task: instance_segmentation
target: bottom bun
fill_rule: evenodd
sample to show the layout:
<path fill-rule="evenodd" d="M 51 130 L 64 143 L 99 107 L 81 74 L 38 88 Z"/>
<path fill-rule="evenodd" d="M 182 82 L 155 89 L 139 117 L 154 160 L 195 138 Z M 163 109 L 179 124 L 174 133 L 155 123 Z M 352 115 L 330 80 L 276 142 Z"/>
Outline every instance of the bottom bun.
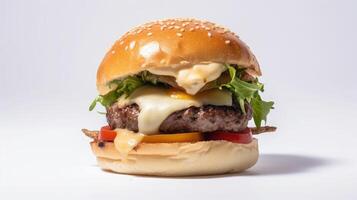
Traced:
<path fill-rule="evenodd" d="M 105 143 L 104 147 L 99 147 L 97 142 L 92 142 L 91 146 L 94 153 L 97 157 L 98 164 L 102 169 L 125 174 L 130 174 L 156 176 L 183 176 L 208 175 L 240 172 L 253 166 L 257 161 L 259 155 L 258 148 L 258 144 L 255 138 L 250 144 L 241 144 L 224 141 L 204 141 L 193 143 L 141 143 L 133 150 L 129 154 L 124 160 L 115 148 L 113 143 Z"/>

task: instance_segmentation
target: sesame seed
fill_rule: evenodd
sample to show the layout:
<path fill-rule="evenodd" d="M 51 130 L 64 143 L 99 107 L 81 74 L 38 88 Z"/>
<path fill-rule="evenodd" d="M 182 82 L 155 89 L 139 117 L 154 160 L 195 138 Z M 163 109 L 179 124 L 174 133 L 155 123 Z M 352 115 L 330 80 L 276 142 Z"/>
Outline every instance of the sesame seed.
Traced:
<path fill-rule="evenodd" d="M 186 30 L 183 28 L 181 28 L 180 31 L 183 32 Z"/>
<path fill-rule="evenodd" d="M 226 40 L 225 43 L 226 44 L 230 44 L 231 41 L 230 40 Z"/>
<path fill-rule="evenodd" d="M 178 25 L 174 26 L 175 29 L 180 29 L 180 26 L 176 26 Z"/>
<path fill-rule="evenodd" d="M 208 32 L 208 37 L 212 37 L 212 33 L 210 32 Z"/>
<path fill-rule="evenodd" d="M 222 34 L 225 32 L 221 29 L 219 29 L 218 32 Z"/>
<path fill-rule="evenodd" d="M 141 33 L 142 31 L 142 29 L 139 29 L 137 32 L 137 34 Z"/>
<path fill-rule="evenodd" d="M 130 44 L 130 49 L 133 49 L 135 46 L 136 42 L 134 41 L 133 40 Z"/>
<path fill-rule="evenodd" d="M 124 41 L 120 41 L 120 43 L 118 44 L 123 45 Z"/>
<path fill-rule="evenodd" d="M 175 34 L 179 37 L 182 37 L 184 35 L 181 33 L 177 33 Z"/>
<path fill-rule="evenodd" d="M 115 54 L 115 51 L 113 50 L 112 49 L 111 54 Z"/>
<path fill-rule="evenodd" d="M 127 51 L 129 47 L 130 46 L 126 46 L 125 49 Z"/>
<path fill-rule="evenodd" d="M 209 27 L 205 27 L 205 30 L 210 31 L 211 29 Z"/>
<path fill-rule="evenodd" d="M 172 25 L 175 25 L 176 22 L 173 21 L 168 24 Z"/>
<path fill-rule="evenodd" d="M 151 36 L 152 34 L 152 32 L 148 32 L 147 35 L 147 36 Z"/>
<path fill-rule="evenodd" d="M 162 31 L 166 28 L 162 26 L 160 28 L 161 32 Z"/>
<path fill-rule="evenodd" d="M 173 26 L 169 26 L 168 29 L 173 29 L 174 27 Z"/>

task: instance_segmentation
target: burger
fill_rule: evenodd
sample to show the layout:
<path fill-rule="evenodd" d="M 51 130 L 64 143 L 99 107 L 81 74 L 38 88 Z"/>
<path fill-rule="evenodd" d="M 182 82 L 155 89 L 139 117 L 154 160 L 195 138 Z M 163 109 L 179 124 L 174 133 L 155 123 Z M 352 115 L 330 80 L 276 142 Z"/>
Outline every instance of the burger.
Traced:
<path fill-rule="evenodd" d="M 259 64 L 249 48 L 230 30 L 210 22 L 193 19 L 169 19 L 144 24 L 133 29 L 117 40 L 102 61 L 98 69 L 96 83 L 99 94 L 90 106 L 92 111 L 98 103 L 104 106 L 108 124 L 95 131 L 85 129 L 81 130 L 92 139 L 90 146 L 97 159 L 98 165 L 104 170 L 120 173 L 156 176 L 185 176 L 218 174 L 239 172 L 251 167 L 256 163 L 259 155 L 257 139 L 253 138 L 253 134 L 275 131 L 275 127 L 262 125 L 273 106 L 273 101 L 265 101 L 260 97 L 265 88 L 258 78 L 261 74 Z M 253 120 L 256 127 L 248 127 L 248 121 Z"/>

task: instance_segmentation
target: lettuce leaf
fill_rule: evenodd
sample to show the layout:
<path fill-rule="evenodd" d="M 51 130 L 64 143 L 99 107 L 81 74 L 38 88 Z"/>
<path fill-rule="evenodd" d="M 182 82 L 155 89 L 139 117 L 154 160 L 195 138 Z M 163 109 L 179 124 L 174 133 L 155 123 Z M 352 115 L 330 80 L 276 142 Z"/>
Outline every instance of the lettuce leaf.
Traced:
<path fill-rule="evenodd" d="M 258 93 L 251 101 L 251 104 L 253 112 L 253 118 L 255 123 L 258 128 L 260 128 L 261 124 L 261 123 L 264 119 L 265 123 L 267 119 L 267 116 L 269 113 L 271 109 L 273 109 L 274 102 L 272 101 L 263 101 Z"/>
<path fill-rule="evenodd" d="M 226 88 L 231 91 L 233 95 L 236 99 L 240 106 L 240 108 L 244 114 L 246 114 L 245 103 L 246 102 L 250 103 L 252 107 L 253 112 L 253 116 L 255 124 L 258 128 L 261 127 L 262 120 L 266 122 L 267 116 L 273 107 L 274 102 L 271 101 L 267 102 L 262 100 L 258 92 L 264 92 L 264 85 L 257 80 L 250 82 L 243 81 L 238 78 L 241 76 L 242 70 L 237 71 L 234 67 L 227 65 L 231 78 L 231 82 L 221 85 L 220 88 Z"/>
<path fill-rule="evenodd" d="M 114 85 L 115 89 L 108 93 L 104 95 L 100 95 L 94 99 L 89 108 L 90 111 L 92 111 L 98 103 L 99 103 L 105 107 L 107 107 L 114 103 L 119 97 L 123 96 L 128 97 L 134 90 L 143 85 L 144 85 L 144 81 L 138 77 L 134 76 L 130 76 L 122 80 L 115 80 L 110 83 L 110 85 Z"/>

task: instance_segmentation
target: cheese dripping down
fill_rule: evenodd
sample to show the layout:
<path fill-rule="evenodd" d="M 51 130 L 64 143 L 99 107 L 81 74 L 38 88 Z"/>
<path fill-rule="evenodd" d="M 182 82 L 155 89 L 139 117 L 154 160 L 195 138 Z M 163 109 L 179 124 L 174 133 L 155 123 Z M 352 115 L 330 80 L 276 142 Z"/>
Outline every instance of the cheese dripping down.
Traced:
<path fill-rule="evenodd" d="M 177 90 L 157 87 L 151 86 L 144 86 L 137 89 L 126 99 L 122 98 L 118 99 L 119 106 L 129 105 L 135 103 L 139 106 L 140 110 L 138 117 L 138 125 L 139 133 L 150 135 L 151 134 L 158 134 L 161 123 L 171 114 L 177 111 L 188 108 L 192 106 L 199 107 L 206 104 L 221 106 L 232 106 L 232 97 L 230 92 L 223 90 L 213 89 L 198 93 L 198 94 L 193 96 Z"/>
<path fill-rule="evenodd" d="M 217 63 L 201 63 L 188 67 L 185 64 L 183 67 L 179 66 L 155 68 L 148 69 L 149 72 L 153 74 L 160 75 L 171 76 L 175 77 L 177 83 L 180 87 L 184 88 L 187 93 L 193 95 L 197 93 L 205 84 L 218 78 L 226 69 L 225 64 Z"/>
<path fill-rule="evenodd" d="M 120 154 L 121 157 L 125 159 L 131 150 L 135 148 L 142 140 L 144 136 L 144 134 L 139 133 L 135 133 L 126 129 L 115 129 L 116 133 L 117 133 L 115 138 L 114 141 L 114 145 Z"/>

